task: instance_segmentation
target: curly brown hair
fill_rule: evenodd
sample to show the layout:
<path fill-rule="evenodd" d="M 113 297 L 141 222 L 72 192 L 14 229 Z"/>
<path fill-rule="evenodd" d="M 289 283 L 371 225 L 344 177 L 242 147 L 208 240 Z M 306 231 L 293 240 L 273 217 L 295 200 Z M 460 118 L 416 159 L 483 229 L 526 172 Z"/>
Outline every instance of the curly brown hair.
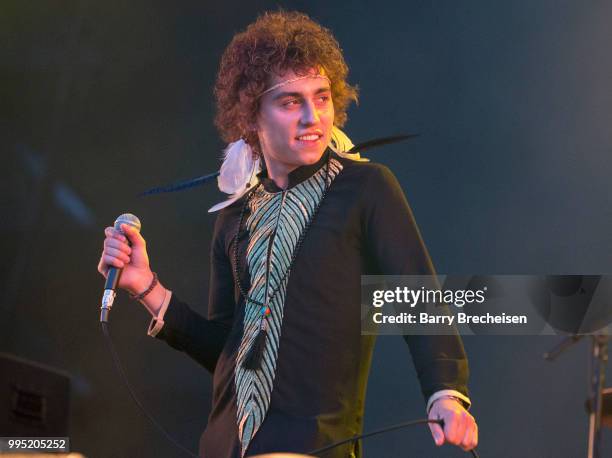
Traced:
<path fill-rule="evenodd" d="M 332 98 L 335 111 L 334 124 L 340 127 L 348 120 L 346 111 L 351 101 L 357 101 L 357 88 L 347 84 L 348 68 L 339 45 L 330 30 L 313 21 L 305 13 L 280 11 L 266 12 L 242 32 L 235 35 L 223 54 L 214 90 L 217 106 L 215 123 L 223 139 L 229 143 L 243 137 L 258 150 L 258 141 L 257 134 L 252 127 L 259 110 L 259 96 L 270 84 L 272 75 L 281 75 L 290 69 L 298 75 L 305 74 L 313 68 L 321 68 L 331 81 Z"/>

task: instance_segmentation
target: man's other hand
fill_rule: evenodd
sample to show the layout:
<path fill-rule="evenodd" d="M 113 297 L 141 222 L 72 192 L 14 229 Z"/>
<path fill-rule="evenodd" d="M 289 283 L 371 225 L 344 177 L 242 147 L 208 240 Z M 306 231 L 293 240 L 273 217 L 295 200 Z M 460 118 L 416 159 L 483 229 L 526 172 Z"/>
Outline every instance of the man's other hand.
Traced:
<path fill-rule="evenodd" d="M 474 418 L 465 409 L 460 401 L 454 398 L 445 397 L 435 401 L 430 410 L 428 419 L 440 419 L 444 420 L 444 429 L 439 424 L 431 423 L 429 425 L 434 440 L 437 446 L 447 443 L 459 446 L 464 450 L 468 451 L 476 447 L 478 443 L 478 427 Z"/>

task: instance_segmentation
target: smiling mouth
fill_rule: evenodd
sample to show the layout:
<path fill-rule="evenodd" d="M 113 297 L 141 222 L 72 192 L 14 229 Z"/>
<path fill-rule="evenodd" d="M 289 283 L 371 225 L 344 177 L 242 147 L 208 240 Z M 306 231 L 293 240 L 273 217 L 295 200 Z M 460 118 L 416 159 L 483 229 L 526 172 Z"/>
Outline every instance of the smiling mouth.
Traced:
<path fill-rule="evenodd" d="M 322 135 L 316 134 L 307 134 L 309 135 L 304 135 L 297 137 L 296 136 L 297 140 L 302 141 L 310 142 L 317 141 L 321 138 L 322 138 Z"/>

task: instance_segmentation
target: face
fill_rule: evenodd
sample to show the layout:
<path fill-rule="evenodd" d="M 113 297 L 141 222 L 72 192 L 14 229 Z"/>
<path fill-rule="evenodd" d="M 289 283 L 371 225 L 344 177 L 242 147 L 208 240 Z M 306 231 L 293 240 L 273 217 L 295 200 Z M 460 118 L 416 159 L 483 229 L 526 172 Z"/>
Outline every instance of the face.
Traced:
<path fill-rule="evenodd" d="M 327 79 L 314 77 L 317 73 L 313 70 L 312 77 L 301 79 L 281 86 L 263 95 L 260 101 L 260 109 L 257 121 L 257 130 L 260 144 L 268 170 L 279 174 L 288 173 L 299 166 L 313 164 L 320 159 L 330 140 L 334 117 L 334 109 L 332 101 L 330 84 Z M 270 87 L 276 84 L 298 77 L 292 70 L 284 74 L 275 76 L 270 83 Z"/>

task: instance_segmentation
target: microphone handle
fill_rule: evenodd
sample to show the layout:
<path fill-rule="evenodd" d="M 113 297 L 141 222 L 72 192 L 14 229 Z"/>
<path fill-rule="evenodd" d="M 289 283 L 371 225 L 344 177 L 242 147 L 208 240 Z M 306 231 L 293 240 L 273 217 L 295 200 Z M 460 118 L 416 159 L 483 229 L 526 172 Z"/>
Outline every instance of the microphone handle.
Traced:
<path fill-rule="evenodd" d="M 100 322 L 108 322 L 109 313 L 114 301 L 116 294 L 116 288 L 120 277 L 123 270 L 115 267 L 109 267 L 107 278 L 105 283 L 105 287 L 103 295 L 102 300 L 100 315 Z"/>
<path fill-rule="evenodd" d="M 122 271 L 123 270 L 112 266 L 110 268 L 109 266 L 108 274 L 106 280 L 104 289 L 106 290 L 109 289 L 116 290 L 117 285 Z"/>

